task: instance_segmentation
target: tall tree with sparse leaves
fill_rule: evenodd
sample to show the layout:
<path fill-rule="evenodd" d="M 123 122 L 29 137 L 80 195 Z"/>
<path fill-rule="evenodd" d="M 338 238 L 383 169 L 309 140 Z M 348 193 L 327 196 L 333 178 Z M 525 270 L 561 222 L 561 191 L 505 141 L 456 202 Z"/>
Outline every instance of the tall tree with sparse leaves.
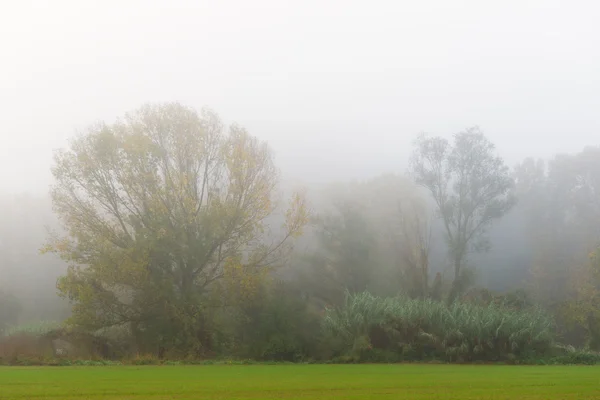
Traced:
<path fill-rule="evenodd" d="M 279 210 L 276 195 L 278 176 L 269 147 L 236 125 L 226 128 L 215 113 L 204 110 L 200 113 L 176 103 L 146 105 L 113 124 L 96 124 L 72 141 L 69 148 L 57 153 L 52 171 L 56 181 L 52 190 L 53 204 L 68 234 L 62 237 L 53 236 L 45 250 L 55 252 L 70 263 L 68 273 L 59 280 L 59 291 L 73 302 L 72 323 L 90 330 L 126 324 L 140 343 L 200 354 L 211 345 L 203 306 L 214 282 L 236 278 L 238 290 L 252 290 L 257 279 L 280 264 L 289 251 L 293 238 L 299 236 L 308 219 L 304 196 L 295 194 L 285 215 L 283 227 L 276 233 L 271 232 L 265 220 Z"/>
<path fill-rule="evenodd" d="M 509 171 L 500 157 L 495 154 L 495 147 L 476 126 L 454 135 L 453 144 L 443 138 L 420 135 L 416 141 L 411 164 L 411 172 L 416 182 L 426 188 L 432 195 L 443 223 L 454 270 L 454 281 L 449 300 L 453 301 L 463 288 L 463 277 L 465 264 L 470 250 L 484 251 L 490 246 L 485 234 L 487 229 L 494 220 L 500 218 L 514 205 L 515 201 L 512 190 L 514 183 Z"/>

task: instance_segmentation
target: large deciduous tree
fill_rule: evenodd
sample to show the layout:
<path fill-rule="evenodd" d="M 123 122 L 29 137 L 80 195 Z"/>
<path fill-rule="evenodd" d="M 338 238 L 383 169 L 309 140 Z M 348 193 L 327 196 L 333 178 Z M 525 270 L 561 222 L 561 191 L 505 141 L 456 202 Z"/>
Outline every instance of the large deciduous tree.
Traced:
<path fill-rule="evenodd" d="M 204 110 L 200 113 L 176 103 L 146 105 L 113 124 L 96 124 L 72 141 L 69 148 L 57 153 L 52 171 L 56 181 L 51 191 L 54 207 L 69 234 L 50 239 L 47 250 L 55 252 L 70 263 L 68 273 L 59 280 L 59 291 L 74 303 L 72 322 L 89 330 L 127 323 L 138 342 L 154 340 L 153 346 L 184 349 L 198 353 L 210 345 L 203 304 L 214 283 L 225 278 L 238 280 L 236 288 L 252 290 L 255 281 L 280 263 L 290 248 L 292 239 L 300 234 L 308 219 L 304 196 L 295 194 L 276 234 L 271 232 L 266 220 L 279 210 L 276 194 L 278 176 L 269 147 L 236 125 L 226 128 L 215 113 Z"/>
<path fill-rule="evenodd" d="M 453 144 L 443 138 L 420 135 L 416 141 L 415 148 L 411 162 L 411 172 L 416 182 L 426 188 L 432 195 L 443 223 L 453 265 L 454 275 L 453 287 L 450 296 L 451 302 L 463 289 L 463 278 L 464 268 L 469 251 L 484 251 L 489 245 L 485 234 L 492 221 L 501 217 L 512 207 L 515 201 L 512 192 L 514 182 L 502 159 L 496 155 L 494 146 L 478 128 L 471 128 L 454 135 Z"/>

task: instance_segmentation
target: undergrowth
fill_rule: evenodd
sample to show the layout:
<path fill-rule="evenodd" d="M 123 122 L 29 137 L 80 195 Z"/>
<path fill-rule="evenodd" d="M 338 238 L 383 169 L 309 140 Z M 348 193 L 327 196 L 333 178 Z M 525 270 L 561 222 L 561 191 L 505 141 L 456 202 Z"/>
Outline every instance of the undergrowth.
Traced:
<path fill-rule="evenodd" d="M 336 349 L 336 357 L 365 362 L 395 362 L 417 360 L 439 360 L 451 362 L 496 361 L 514 362 L 518 360 L 542 358 L 549 353 L 553 345 L 554 327 L 552 319 L 539 309 L 516 311 L 492 303 L 486 306 L 457 302 L 451 305 L 431 300 L 420 300 L 401 297 L 381 298 L 366 292 L 348 296 L 343 307 L 329 310 L 324 320 L 324 329 L 328 334 L 331 346 Z"/>
<path fill-rule="evenodd" d="M 222 359 L 200 360 L 171 360 L 159 359 L 151 355 L 140 355 L 129 359 L 119 360 L 113 360 L 51 359 L 28 358 L 9 360 L 0 360 L 0 365 L 9 366 L 77 366 L 84 367 L 107 366 L 153 366 L 218 365 L 222 366 L 231 365 L 290 365 L 313 364 L 361 364 L 361 360 L 351 357 L 337 357 L 330 360 L 310 360 L 302 362 L 274 361 L 260 361 L 249 359 Z M 560 354 L 549 355 L 545 357 L 516 359 L 507 361 L 485 362 L 477 360 L 468 364 L 489 364 L 504 365 L 508 364 L 519 365 L 600 365 L 600 353 L 579 349 L 565 349 L 561 347 Z M 446 361 L 435 359 L 427 360 L 406 360 L 401 362 L 393 361 L 387 362 L 381 361 L 378 363 L 433 364 L 452 364 Z"/>
<path fill-rule="evenodd" d="M 22 327 L 13 329 L 10 334 L 0 339 L 0 365 L 97 366 L 126 365 L 206 365 L 294 364 L 401 363 L 447 363 L 545 365 L 600 365 L 600 353 L 554 343 L 554 327 L 552 319 L 539 309 L 514 310 L 497 304 L 481 305 L 466 303 L 447 304 L 430 300 L 417 300 L 400 297 L 380 298 L 367 293 L 348 296 L 344 306 L 337 309 L 328 309 L 323 319 L 323 335 L 312 338 L 314 350 L 287 362 L 277 358 L 255 357 L 245 354 L 237 357 L 225 354 L 207 359 L 180 359 L 172 355 L 160 358 L 157 354 L 114 352 L 106 356 L 96 351 L 81 351 L 86 346 L 98 346 L 95 336 L 85 337 L 78 343 L 74 335 L 63 337 L 74 346 L 67 354 L 58 352 L 47 334 L 55 324 L 39 324 L 35 327 Z M 270 338 L 280 330 L 273 328 Z"/>

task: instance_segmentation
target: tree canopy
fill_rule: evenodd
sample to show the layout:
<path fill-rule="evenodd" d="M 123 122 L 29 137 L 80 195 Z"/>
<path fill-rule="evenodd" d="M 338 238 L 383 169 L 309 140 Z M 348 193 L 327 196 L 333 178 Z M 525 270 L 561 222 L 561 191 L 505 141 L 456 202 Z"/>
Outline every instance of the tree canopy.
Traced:
<path fill-rule="evenodd" d="M 289 251 L 292 239 L 300 234 L 309 216 L 303 195 L 294 194 L 279 233 L 269 230 L 266 220 L 280 209 L 277 196 L 278 175 L 269 147 L 236 124 L 226 128 L 217 115 L 205 109 L 200 113 L 176 103 L 145 106 L 112 124 L 100 123 L 90 127 L 71 142 L 69 148 L 57 152 L 52 172 L 56 181 L 51 193 L 54 207 L 68 234 L 53 237 L 46 250 L 56 252 L 70 264 L 68 274 L 59 280 L 59 291 L 74 302 L 72 322 L 92 329 L 128 323 L 138 336 L 151 331 L 153 337 L 163 338 L 159 345 L 179 345 L 199 351 L 208 339 L 201 334 L 203 306 L 213 283 L 228 277 L 238 279 L 243 287 L 251 290 L 253 280 L 279 264 Z"/>
<path fill-rule="evenodd" d="M 501 217 L 515 204 L 515 198 L 511 195 L 514 181 L 508 168 L 500 157 L 495 154 L 495 147 L 478 128 L 470 128 L 455 135 L 452 144 L 445 138 L 422 135 L 417 139 L 411 163 L 411 172 L 416 182 L 424 187 L 431 193 L 444 226 L 454 268 L 454 291 L 460 291 L 461 276 L 467 255 L 470 250 L 482 251 L 488 246 L 485 233 L 492 221 Z"/>
<path fill-rule="evenodd" d="M 576 155 L 560 155 L 547 163 L 527 159 L 510 172 L 492 144 L 478 128 L 470 128 L 447 139 L 422 135 L 416 139 L 409 176 L 390 174 L 332 184 L 311 199 L 318 204 L 317 214 L 311 216 L 303 193 L 293 193 L 285 205 L 271 148 L 238 125 L 227 126 L 210 110 L 197 111 L 177 103 L 148 104 L 111 123 L 97 123 L 88 127 L 55 155 L 51 199 L 60 224 L 44 248 L 60 265 L 33 278 L 29 268 L 38 263 L 28 254 L 37 237 L 24 215 L 34 224 L 45 218 L 37 204 L 18 199 L 16 208 L 7 202 L 2 235 L 3 286 L 0 301 L 6 312 L 0 314 L 0 342 L 14 338 L 35 314 L 57 320 L 66 317 L 65 299 L 72 303 L 67 325 L 42 335 L 46 338 L 71 337 L 89 355 L 124 359 L 138 355 L 168 359 L 226 357 L 272 360 L 330 360 L 349 356 L 362 361 L 421 359 L 443 342 L 446 349 L 436 355 L 445 358 L 450 352 L 466 359 L 511 359 L 513 345 L 531 347 L 530 334 L 544 334 L 539 352 L 551 345 L 555 333 L 569 342 L 600 348 L 599 205 L 598 148 L 588 148 Z M 41 277 L 52 280 L 59 272 L 58 289 L 63 299 L 54 306 L 36 307 L 51 295 L 38 292 L 34 301 L 29 301 Z M 505 345 L 483 349 L 484 327 L 492 340 L 502 327 Z M 552 313 L 558 324 L 532 309 L 535 303 Z M 433 313 L 449 317 L 419 325 Z M 337 332 L 325 329 L 338 316 Z M 524 334 L 515 342 L 513 329 Z M 538 318 L 533 332 L 530 319 Z"/>

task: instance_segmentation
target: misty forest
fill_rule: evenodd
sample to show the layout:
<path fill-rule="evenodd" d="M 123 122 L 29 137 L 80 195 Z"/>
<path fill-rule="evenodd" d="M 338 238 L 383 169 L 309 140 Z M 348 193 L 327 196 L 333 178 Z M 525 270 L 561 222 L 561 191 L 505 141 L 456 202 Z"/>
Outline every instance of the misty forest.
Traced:
<path fill-rule="evenodd" d="M 67 146 L 56 150 L 51 171 L 54 180 L 47 196 L 4 194 L 0 200 L 0 359 L 3 363 L 42 362 L 56 358 L 178 360 L 234 359 L 263 361 L 384 362 L 435 360 L 450 362 L 505 361 L 517 362 L 571 354 L 593 354 L 600 349 L 600 147 L 586 147 L 573 154 L 557 154 L 549 159 L 524 158 L 518 165 L 509 165 L 485 133 L 485 127 L 465 127 L 461 132 L 415 133 L 411 149 L 408 169 L 382 172 L 367 179 L 350 177 L 322 185 L 296 185 L 281 175 L 272 147 L 242 126 L 224 123 L 214 110 L 191 108 L 181 103 L 148 103 L 114 121 L 97 122 L 71 137 Z"/>

